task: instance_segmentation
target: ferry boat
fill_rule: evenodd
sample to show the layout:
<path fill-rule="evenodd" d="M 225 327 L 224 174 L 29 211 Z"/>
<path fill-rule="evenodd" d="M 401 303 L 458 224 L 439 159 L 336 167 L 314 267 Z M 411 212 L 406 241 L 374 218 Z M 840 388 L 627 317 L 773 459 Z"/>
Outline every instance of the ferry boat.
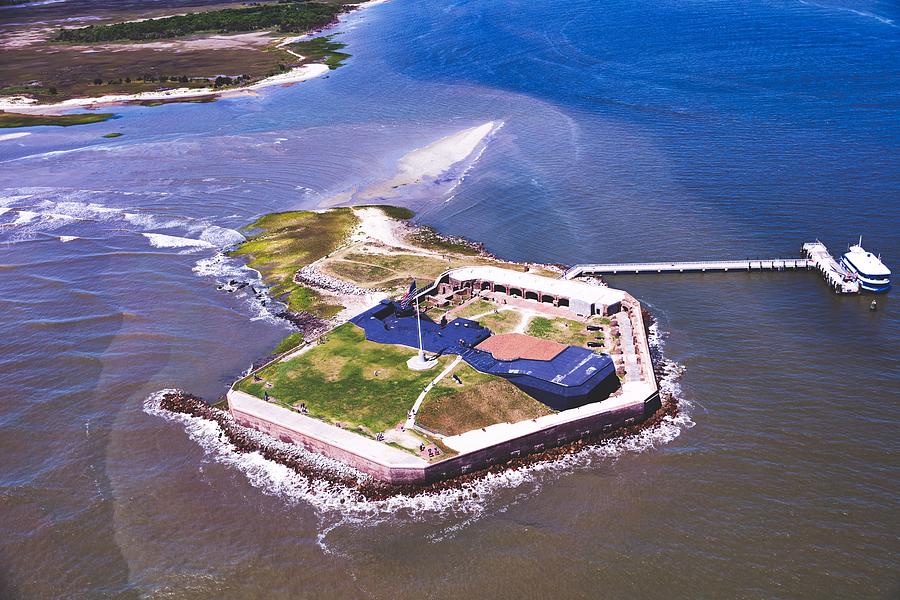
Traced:
<path fill-rule="evenodd" d="M 848 251 L 841 257 L 841 263 L 848 271 L 856 276 L 862 289 L 866 291 L 878 293 L 884 293 L 891 289 L 891 272 L 877 256 L 865 250 L 862 246 L 862 238 L 860 237 L 859 243 L 850 246 Z"/>

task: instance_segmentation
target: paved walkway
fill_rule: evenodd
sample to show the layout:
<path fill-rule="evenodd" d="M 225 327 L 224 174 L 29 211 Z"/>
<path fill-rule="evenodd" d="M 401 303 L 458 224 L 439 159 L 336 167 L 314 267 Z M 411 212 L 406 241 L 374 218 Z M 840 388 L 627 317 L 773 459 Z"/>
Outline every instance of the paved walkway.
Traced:
<path fill-rule="evenodd" d="M 415 424 L 415 418 L 419 408 L 426 395 L 433 387 L 436 384 L 449 374 L 462 360 L 462 356 L 459 356 L 449 365 L 434 379 L 425 387 L 416 400 L 405 423 L 405 427 L 408 429 L 412 429 Z"/>
<path fill-rule="evenodd" d="M 641 369 L 636 359 L 637 355 L 635 351 L 633 339 L 633 331 L 631 322 L 627 312 L 621 312 L 616 314 L 617 323 L 621 334 L 620 341 L 620 345 L 625 363 L 626 377 L 625 381 L 639 381 Z"/>
<path fill-rule="evenodd" d="M 229 403 L 233 409 L 286 428 L 364 458 L 389 467 L 422 467 L 428 463 L 420 458 L 398 449 L 347 430 L 342 429 L 311 417 L 306 416 L 277 405 L 269 403 L 237 390 L 232 390 L 228 392 Z"/>

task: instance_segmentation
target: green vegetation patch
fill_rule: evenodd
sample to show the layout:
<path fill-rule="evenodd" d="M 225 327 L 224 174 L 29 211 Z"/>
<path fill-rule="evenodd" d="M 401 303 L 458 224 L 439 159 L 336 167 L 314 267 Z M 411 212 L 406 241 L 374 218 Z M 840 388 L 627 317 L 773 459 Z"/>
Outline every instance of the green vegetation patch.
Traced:
<path fill-rule="evenodd" d="M 123 136 L 124 134 L 120 132 L 111 132 L 113 133 L 108 133 L 103 135 L 102 137 L 105 138 L 115 138 Z"/>
<path fill-rule="evenodd" d="M 380 210 L 389 217 L 399 220 L 410 220 L 415 216 L 415 212 L 408 208 L 388 205 L 362 205 L 357 208 L 376 208 Z"/>
<path fill-rule="evenodd" d="M 370 436 L 393 427 L 404 420 L 419 394 L 443 367 L 439 366 L 425 372 L 411 371 L 405 362 L 416 353 L 414 349 L 366 341 L 363 330 L 349 322 L 327 333 L 324 343 L 288 361 L 275 363 L 259 371 L 262 381 L 254 382 L 252 376 L 237 382 L 238 389 L 261 398 L 267 392 L 273 400 L 296 406 L 305 403 L 310 415 L 331 423 L 340 423 Z M 450 359 L 443 357 L 440 361 L 445 363 Z M 272 384 L 270 388 L 265 387 L 266 382 Z"/>
<path fill-rule="evenodd" d="M 382 282 L 396 278 L 396 273 L 378 266 L 367 263 L 362 263 L 342 260 L 328 262 L 327 271 L 331 274 L 343 279 L 353 282 L 364 287 L 372 287 L 377 286 Z"/>
<path fill-rule="evenodd" d="M 337 314 L 344 307 L 326 302 L 322 295 L 310 289 L 294 283 L 293 278 L 296 271 L 314 261 L 335 251 L 346 239 L 359 222 L 357 218 L 348 207 L 323 212 L 299 211 L 269 214 L 259 218 L 245 229 L 256 230 L 255 234 L 233 251 L 230 255 L 247 257 L 249 266 L 259 271 L 274 295 L 286 301 L 290 310 L 309 312 L 326 319 Z"/>
<path fill-rule="evenodd" d="M 349 280 L 363 287 L 393 287 L 390 281 L 395 280 L 407 285 L 410 278 L 423 279 L 429 282 L 448 269 L 465 266 L 485 264 L 496 264 L 480 257 L 469 258 L 449 255 L 447 259 L 436 256 L 427 256 L 398 252 L 392 252 L 387 254 L 359 252 L 354 251 L 326 263 L 326 269 L 335 275 Z"/>
<path fill-rule="evenodd" d="M 0 96 L 28 95 L 29 96 L 51 96 L 57 94 L 58 90 L 54 87 L 48 87 L 33 85 L 21 85 L 17 86 L 9 86 L 0 88 Z"/>
<path fill-rule="evenodd" d="M 332 40 L 330 35 L 327 37 L 319 37 L 308 40 L 297 42 L 289 45 L 290 49 L 302 55 L 307 60 L 318 63 L 323 63 L 333 70 L 343 65 L 343 61 L 350 57 L 350 55 L 341 51 L 346 45 Z"/>
<path fill-rule="evenodd" d="M 441 235 L 434 229 L 428 226 L 423 226 L 416 229 L 412 236 L 415 244 L 420 247 L 435 251 L 453 253 L 472 256 L 478 256 L 482 251 L 476 245 L 461 238 L 450 237 Z"/>
<path fill-rule="evenodd" d="M 218 98 L 213 94 L 200 96 L 188 97 L 164 98 L 153 100 L 147 100 L 136 102 L 137 105 L 148 107 L 152 107 L 178 103 L 208 103 L 215 102 Z"/>
<path fill-rule="evenodd" d="M 497 305 L 487 301 L 478 299 L 474 301 L 462 308 L 454 314 L 457 317 L 468 318 L 470 319 L 476 316 L 492 312 L 497 309 Z"/>
<path fill-rule="evenodd" d="M 487 327 L 493 334 L 512 333 L 520 323 L 522 318 L 522 314 L 515 310 L 499 310 L 498 312 L 478 319 L 478 321 L 482 326 Z"/>
<path fill-rule="evenodd" d="M 603 334 L 599 331 L 587 331 L 585 323 L 562 318 L 550 318 L 535 316 L 530 321 L 526 331 L 528 335 L 539 338 L 554 341 L 568 345 L 584 346 L 589 341 L 603 341 Z"/>
<path fill-rule="evenodd" d="M 504 379 L 479 372 L 462 362 L 454 372 L 462 382 L 461 386 L 450 376 L 444 378 L 427 395 L 416 416 L 417 423 L 428 429 L 444 435 L 454 435 L 504 422 L 512 423 L 551 414 L 552 410 Z"/>
<path fill-rule="evenodd" d="M 63 126 L 63 127 L 100 122 L 107 120 L 115 116 L 111 113 L 85 113 L 62 115 L 39 115 L 15 113 L 0 111 L 0 128 L 10 128 L 40 126 Z"/>
<path fill-rule="evenodd" d="M 304 335 L 299 332 L 294 332 L 285 337 L 276 348 L 274 352 L 276 354 L 280 354 L 285 353 L 294 349 L 301 345 L 304 341 Z"/>
<path fill-rule="evenodd" d="M 89 43 L 123 41 L 145 41 L 181 37 L 204 32 L 229 33 L 258 31 L 276 29 L 283 33 L 308 31 L 321 28 L 334 22 L 339 14 L 346 10 L 345 5 L 315 2 L 286 2 L 275 4 L 267 4 L 242 8 L 231 8 L 144 20 L 59 30 L 52 41 L 75 43 Z"/>

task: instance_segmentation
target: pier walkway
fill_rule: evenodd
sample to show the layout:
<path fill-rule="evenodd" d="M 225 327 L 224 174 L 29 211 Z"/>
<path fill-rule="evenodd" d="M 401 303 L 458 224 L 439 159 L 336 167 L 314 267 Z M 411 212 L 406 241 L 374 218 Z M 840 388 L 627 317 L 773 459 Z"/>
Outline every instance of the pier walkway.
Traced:
<path fill-rule="evenodd" d="M 659 263 L 655 262 L 641 263 L 595 264 L 582 264 L 576 265 L 566 271 L 562 277 L 571 279 L 584 275 L 659 273 L 748 271 L 808 269 L 814 267 L 813 262 L 805 258 L 776 258 L 774 259 L 751 259 L 735 261 L 698 261 Z"/>
<path fill-rule="evenodd" d="M 787 258 L 669 262 L 623 263 L 593 264 L 579 264 L 570 268 L 561 277 L 565 279 L 573 279 L 581 276 L 656 273 L 741 272 L 764 271 L 807 270 L 816 269 L 836 293 L 851 294 L 860 292 L 859 283 L 854 274 L 849 272 L 831 256 L 825 245 L 818 241 L 803 244 L 801 258 Z"/>

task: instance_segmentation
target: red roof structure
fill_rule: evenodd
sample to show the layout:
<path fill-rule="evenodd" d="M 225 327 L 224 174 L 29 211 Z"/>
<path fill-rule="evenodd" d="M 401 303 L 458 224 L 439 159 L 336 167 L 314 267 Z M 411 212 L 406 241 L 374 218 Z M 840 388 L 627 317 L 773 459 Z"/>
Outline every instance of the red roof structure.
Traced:
<path fill-rule="evenodd" d="M 551 360 L 561 353 L 568 346 L 549 340 L 545 340 L 519 333 L 507 333 L 490 336 L 475 347 L 479 350 L 488 351 L 496 360 L 510 361 L 520 359 L 526 359 L 546 361 Z"/>

